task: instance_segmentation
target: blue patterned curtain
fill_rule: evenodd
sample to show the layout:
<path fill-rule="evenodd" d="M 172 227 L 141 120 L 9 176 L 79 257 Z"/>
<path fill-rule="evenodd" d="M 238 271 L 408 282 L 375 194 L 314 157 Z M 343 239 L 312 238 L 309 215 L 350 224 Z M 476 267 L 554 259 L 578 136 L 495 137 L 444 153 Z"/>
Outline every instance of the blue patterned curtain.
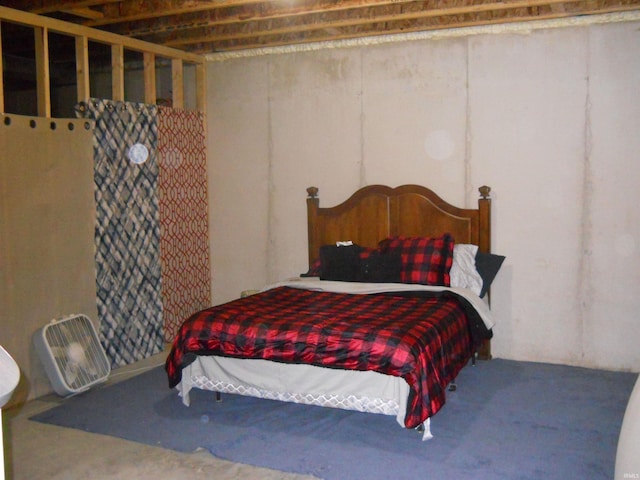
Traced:
<path fill-rule="evenodd" d="M 152 105 L 92 99 L 77 105 L 76 110 L 78 117 L 95 120 L 94 147 L 94 169 L 96 212 L 96 226 L 95 230 L 97 299 L 101 341 L 114 367 L 125 365 L 159 352 L 163 349 L 160 250 L 160 230 L 158 206 L 157 107 Z M 128 159 L 128 150 L 135 144 L 141 144 L 148 148 L 149 156 L 146 162 L 137 165 Z"/>

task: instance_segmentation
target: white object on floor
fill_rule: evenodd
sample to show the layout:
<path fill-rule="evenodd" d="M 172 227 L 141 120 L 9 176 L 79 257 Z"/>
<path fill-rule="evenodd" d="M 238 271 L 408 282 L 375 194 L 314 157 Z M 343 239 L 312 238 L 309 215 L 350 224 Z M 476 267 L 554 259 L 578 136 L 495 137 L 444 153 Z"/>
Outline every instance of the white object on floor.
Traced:
<path fill-rule="evenodd" d="M 625 413 L 618 442 L 615 469 L 615 480 L 624 479 L 640 479 L 640 377 L 639 377 L 631 394 Z"/>
<path fill-rule="evenodd" d="M 0 345 L 0 408 L 2 408 L 10 399 L 18 383 L 20 376 L 20 374 L 18 366 L 9 353 Z"/>
<path fill-rule="evenodd" d="M 20 377 L 19 367 L 14 360 L 4 348 L 0 345 L 0 479 L 5 479 L 4 454 L 2 422 L 2 408 L 9 400 L 18 384 Z"/>

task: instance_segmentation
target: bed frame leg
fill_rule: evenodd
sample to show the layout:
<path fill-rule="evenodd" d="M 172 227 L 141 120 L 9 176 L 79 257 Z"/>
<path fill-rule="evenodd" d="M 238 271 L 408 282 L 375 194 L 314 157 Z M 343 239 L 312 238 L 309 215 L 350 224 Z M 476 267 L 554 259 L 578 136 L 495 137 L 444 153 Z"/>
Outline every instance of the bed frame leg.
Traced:
<path fill-rule="evenodd" d="M 431 433 L 430 426 L 430 418 L 427 418 L 424 422 L 416 427 L 415 428 L 416 431 L 421 434 L 422 438 L 422 442 L 430 439 L 434 437 Z"/>
<path fill-rule="evenodd" d="M 221 396 L 221 392 L 217 391 L 216 394 L 216 402 L 220 402 L 222 401 Z"/>
<path fill-rule="evenodd" d="M 447 390 L 452 392 L 457 390 L 457 385 L 455 381 L 452 381 L 449 385 Z"/>

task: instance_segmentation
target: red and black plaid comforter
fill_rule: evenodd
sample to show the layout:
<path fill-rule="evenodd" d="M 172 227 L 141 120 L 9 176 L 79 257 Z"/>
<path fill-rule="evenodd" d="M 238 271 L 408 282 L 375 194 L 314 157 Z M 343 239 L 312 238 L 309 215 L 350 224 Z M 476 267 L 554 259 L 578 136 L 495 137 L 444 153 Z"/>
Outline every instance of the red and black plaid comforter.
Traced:
<path fill-rule="evenodd" d="M 468 316 L 474 313 L 464 299 L 450 292 L 420 292 L 366 295 L 322 292 L 285 287 L 280 287 L 201 311 L 184 322 L 177 335 L 166 364 L 170 388 L 180 383 L 182 369 L 194 360 L 196 355 L 212 354 L 232 357 L 257 358 L 289 363 L 306 363 L 325 367 L 375 371 L 404 378 L 410 387 L 405 424 L 412 429 L 437 412 L 445 402 L 445 389 L 472 355 L 473 349 Z"/>

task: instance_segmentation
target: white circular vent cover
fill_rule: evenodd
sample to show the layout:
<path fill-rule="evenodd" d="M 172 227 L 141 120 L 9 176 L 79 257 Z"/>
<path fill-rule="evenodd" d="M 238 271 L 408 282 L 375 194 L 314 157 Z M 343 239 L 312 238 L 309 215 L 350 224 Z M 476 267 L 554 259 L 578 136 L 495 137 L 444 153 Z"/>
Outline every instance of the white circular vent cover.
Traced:
<path fill-rule="evenodd" d="M 142 164 L 148 159 L 149 153 L 148 149 L 144 144 L 136 143 L 130 147 L 128 152 L 128 156 L 131 162 L 135 164 Z"/>

